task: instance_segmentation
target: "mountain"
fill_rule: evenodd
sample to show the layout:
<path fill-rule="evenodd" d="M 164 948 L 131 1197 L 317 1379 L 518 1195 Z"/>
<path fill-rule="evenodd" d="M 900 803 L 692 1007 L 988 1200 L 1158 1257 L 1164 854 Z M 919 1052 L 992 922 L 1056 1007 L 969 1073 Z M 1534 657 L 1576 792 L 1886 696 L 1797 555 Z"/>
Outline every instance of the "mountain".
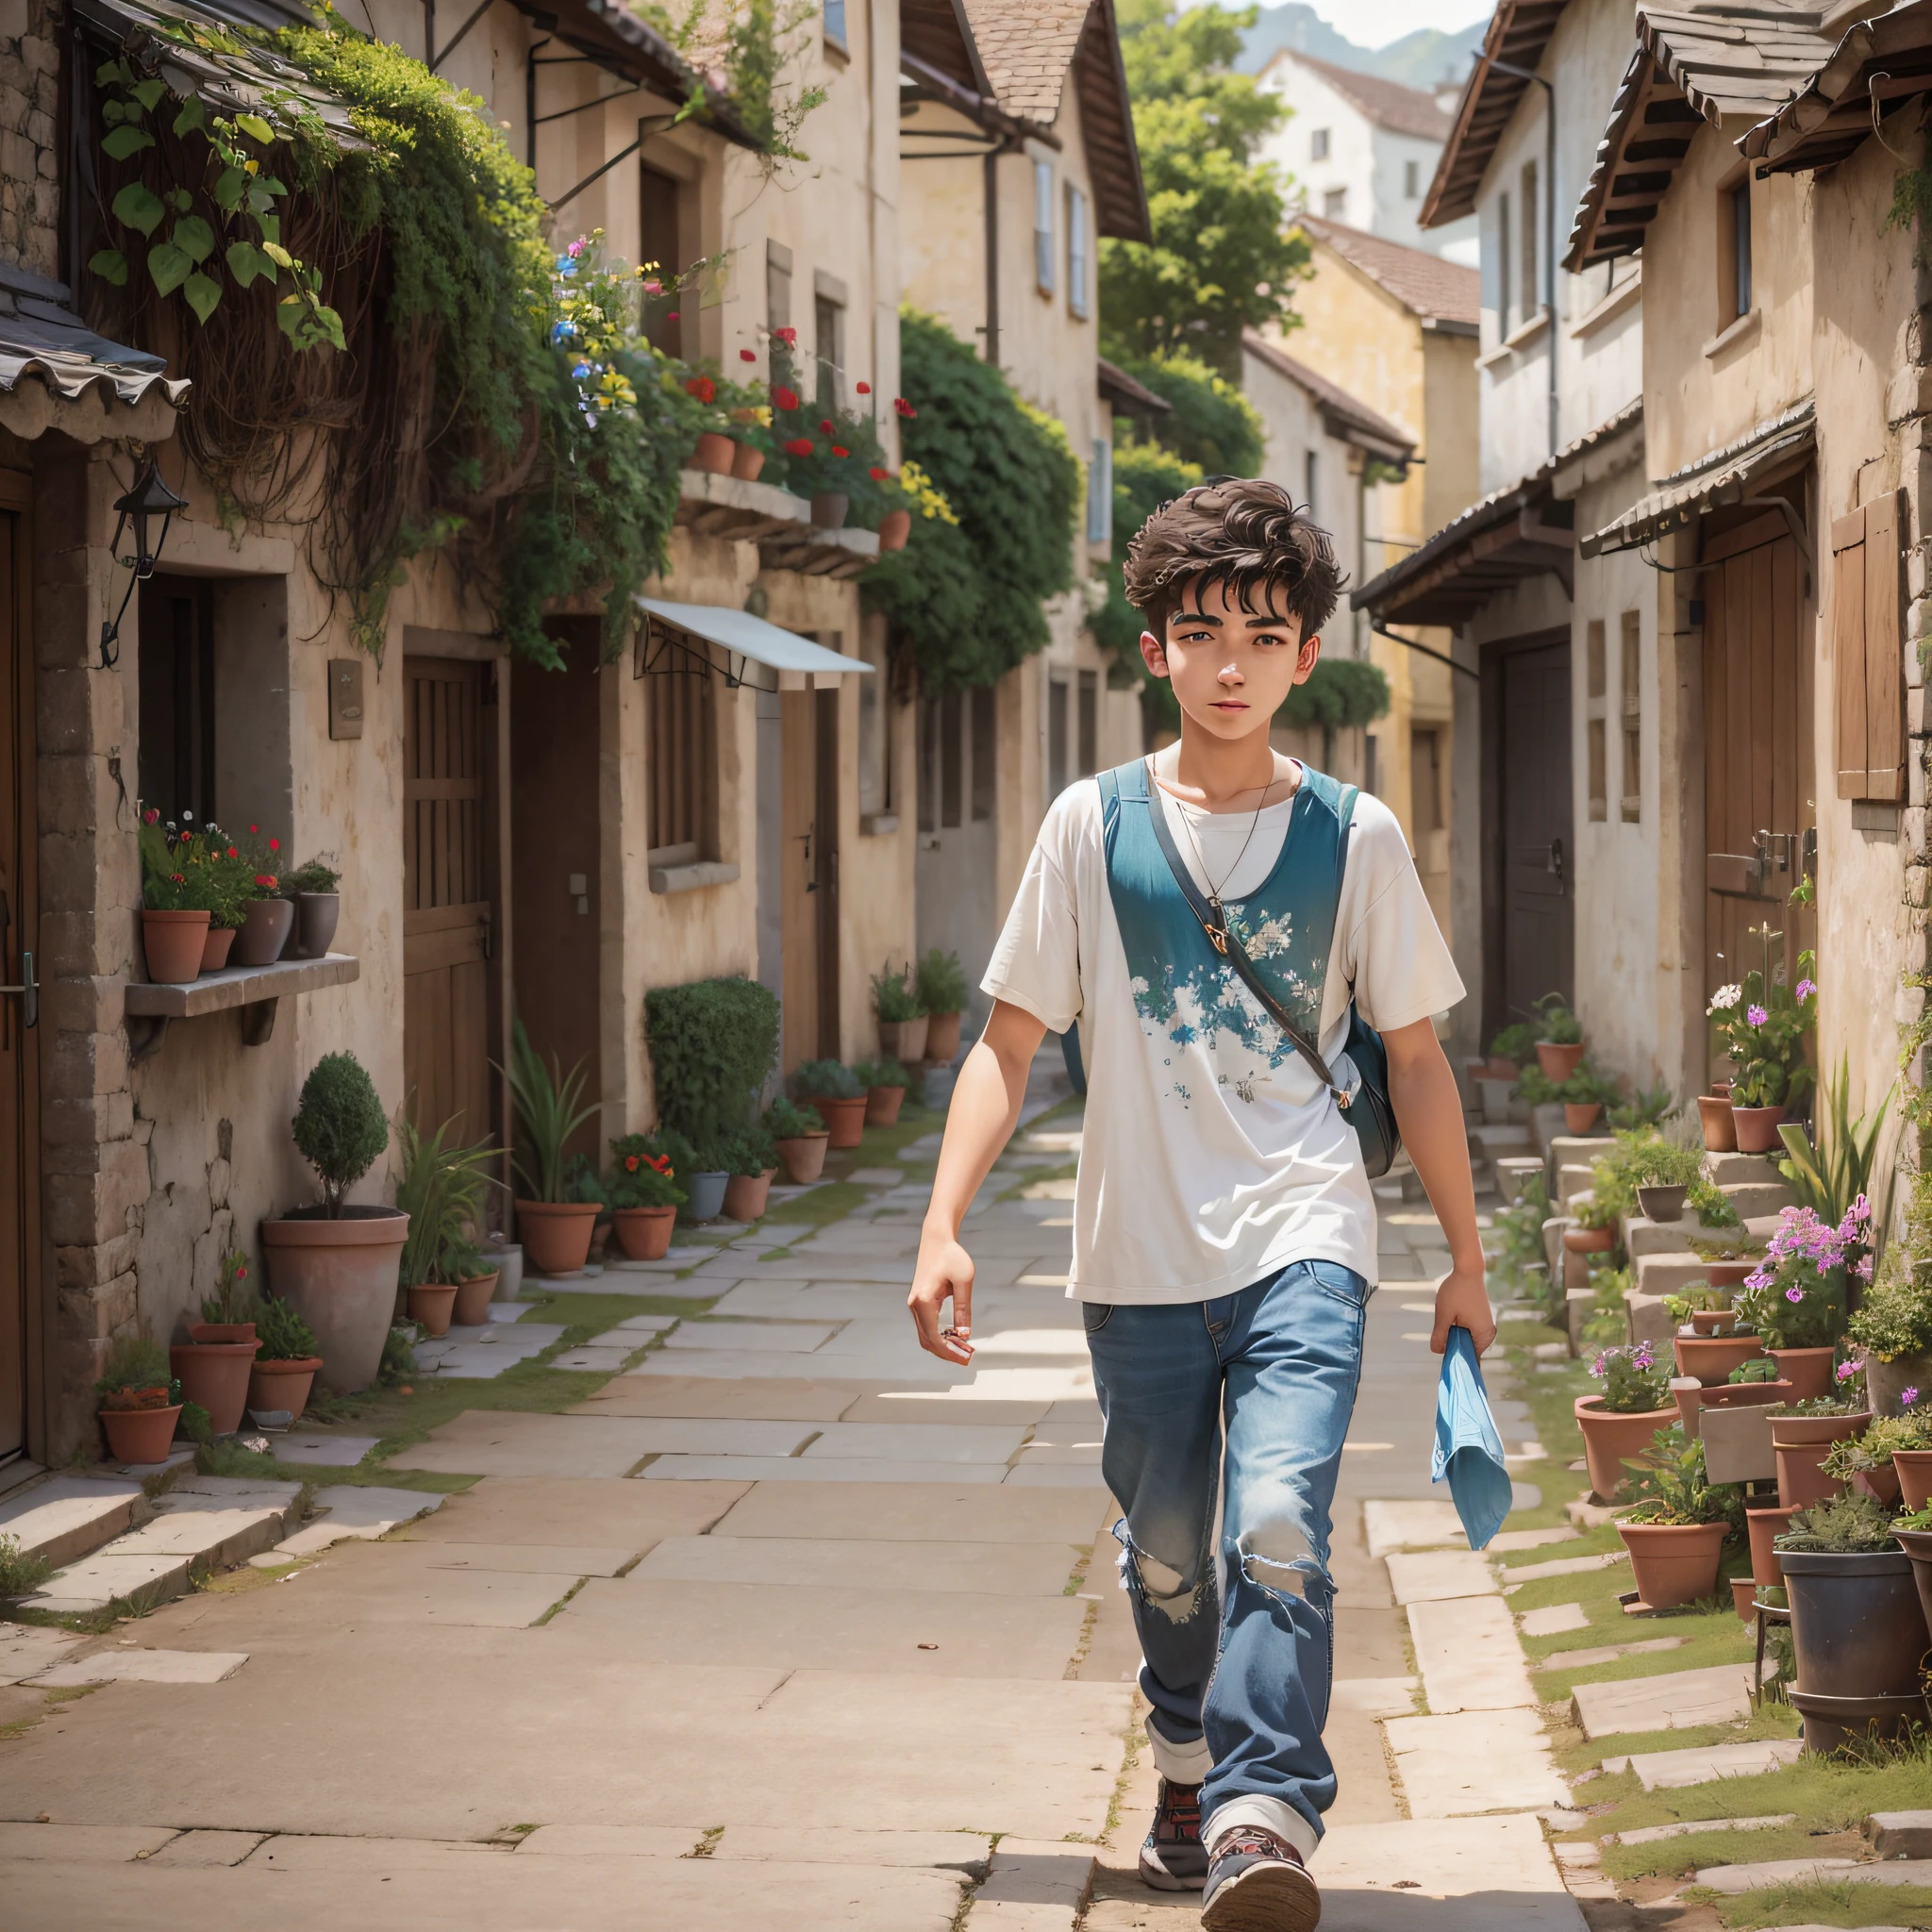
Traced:
<path fill-rule="evenodd" d="M 1472 55 L 1480 47 L 1488 21 L 1478 21 L 1456 32 L 1422 28 L 1375 50 L 1359 46 L 1321 18 L 1305 0 L 1285 0 L 1285 4 L 1262 7 L 1257 25 L 1246 33 L 1241 71 L 1257 72 L 1278 52 L 1289 48 L 1343 67 L 1418 88 L 1428 89 L 1447 79 L 1459 84 L 1468 73 Z"/>

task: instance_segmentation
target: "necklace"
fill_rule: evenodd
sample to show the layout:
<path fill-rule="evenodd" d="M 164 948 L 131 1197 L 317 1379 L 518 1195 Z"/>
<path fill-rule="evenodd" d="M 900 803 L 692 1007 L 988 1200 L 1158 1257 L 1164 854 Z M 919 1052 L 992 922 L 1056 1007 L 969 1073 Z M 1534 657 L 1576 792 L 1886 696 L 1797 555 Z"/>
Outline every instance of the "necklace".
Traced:
<path fill-rule="evenodd" d="M 1221 893 L 1227 882 L 1236 874 L 1253 840 L 1261 813 L 1266 808 L 1270 791 L 1282 780 L 1272 775 L 1270 780 L 1260 788 L 1257 807 L 1245 838 L 1233 862 L 1224 872 L 1219 884 L 1213 881 L 1203 848 L 1184 803 L 1177 798 L 1175 802 L 1199 864 L 1203 879 L 1208 882 L 1208 899 L 1224 927 L 1226 923 Z M 1151 758 L 1148 765 L 1152 773 Z"/>

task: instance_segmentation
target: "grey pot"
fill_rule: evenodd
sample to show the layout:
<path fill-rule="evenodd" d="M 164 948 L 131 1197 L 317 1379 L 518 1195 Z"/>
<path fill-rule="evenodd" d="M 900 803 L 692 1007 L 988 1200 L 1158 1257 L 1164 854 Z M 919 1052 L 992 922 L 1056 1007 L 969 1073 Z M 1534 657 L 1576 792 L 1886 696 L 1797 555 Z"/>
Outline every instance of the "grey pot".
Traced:
<path fill-rule="evenodd" d="M 260 898 L 250 902 L 244 923 L 238 933 L 230 958 L 231 965 L 260 968 L 280 958 L 292 928 L 295 908 L 291 902 L 282 898 Z"/>
<path fill-rule="evenodd" d="M 320 958 L 327 954 L 337 929 L 340 913 L 340 893 L 303 893 L 296 895 L 296 930 L 294 955 L 304 958 Z"/>
<path fill-rule="evenodd" d="M 826 530 L 839 530 L 844 526 L 849 508 L 849 497 L 846 493 L 834 491 L 822 491 L 810 498 L 810 521 L 815 527 Z"/>
<path fill-rule="evenodd" d="M 1688 1189 L 1677 1185 L 1652 1185 L 1639 1187 L 1636 1193 L 1644 1217 L 1655 1223 L 1675 1223 L 1681 1219 Z"/>
<path fill-rule="evenodd" d="M 1883 1362 L 1868 1356 L 1864 1368 L 1870 1407 L 1874 1416 L 1895 1416 L 1904 1412 L 1903 1391 L 1913 1389 L 1932 1395 L 1932 1353 L 1920 1353 Z"/>
<path fill-rule="evenodd" d="M 731 1176 L 726 1172 L 698 1172 L 684 1176 L 689 1200 L 681 1217 L 692 1222 L 704 1222 L 715 1219 L 722 1212 L 725 1191 Z"/>

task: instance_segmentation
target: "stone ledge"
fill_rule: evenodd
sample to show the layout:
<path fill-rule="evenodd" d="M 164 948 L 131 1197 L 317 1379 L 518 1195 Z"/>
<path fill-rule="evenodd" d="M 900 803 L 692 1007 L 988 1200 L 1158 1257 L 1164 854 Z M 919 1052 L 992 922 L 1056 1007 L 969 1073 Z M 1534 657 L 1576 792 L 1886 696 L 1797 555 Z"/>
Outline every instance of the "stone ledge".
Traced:
<path fill-rule="evenodd" d="M 648 870 L 649 891 L 655 894 L 675 894 L 732 883 L 741 877 L 741 868 L 736 864 L 714 861 L 697 861 L 686 864 L 668 866 L 651 866 Z"/>
<path fill-rule="evenodd" d="M 133 982 L 125 988 L 125 1010 L 129 1016 L 188 1018 L 358 980 L 360 961 L 353 956 L 331 953 L 319 959 L 282 960 L 264 967 L 225 969 L 187 983 Z"/>

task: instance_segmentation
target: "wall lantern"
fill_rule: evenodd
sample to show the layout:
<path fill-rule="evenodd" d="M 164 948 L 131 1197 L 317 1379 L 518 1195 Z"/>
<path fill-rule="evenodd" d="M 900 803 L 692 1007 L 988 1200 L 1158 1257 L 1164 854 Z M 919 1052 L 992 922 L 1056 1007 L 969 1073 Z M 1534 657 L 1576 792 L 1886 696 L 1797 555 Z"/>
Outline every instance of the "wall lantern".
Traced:
<path fill-rule="evenodd" d="M 104 621 L 100 642 L 101 669 L 116 668 L 119 656 L 119 627 L 137 584 L 154 576 L 174 511 L 186 508 L 188 500 L 177 495 L 160 477 L 156 460 L 150 456 L 143 460 L 131 488 L 113 505 L 120 516 L 109 547 L 119 564 L 132 573 L 119 609 L 111 622 Z M 131 525 L 135 554 L 126 557 L 118 554 Z M 160 519 L 158 532 L 150 529 L 155 518 Z"/>

